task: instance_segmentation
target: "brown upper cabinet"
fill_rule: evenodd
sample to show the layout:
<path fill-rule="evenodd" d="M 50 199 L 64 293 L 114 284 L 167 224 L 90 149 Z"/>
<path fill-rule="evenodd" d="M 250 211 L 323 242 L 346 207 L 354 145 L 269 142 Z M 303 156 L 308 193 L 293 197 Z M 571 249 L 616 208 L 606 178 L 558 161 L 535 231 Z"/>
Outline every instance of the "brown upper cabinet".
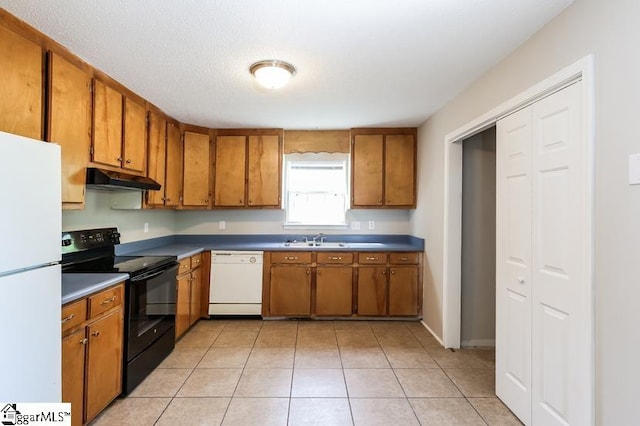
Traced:
<path fill-rule="evenodd" d="M 210 138 L 208 134 L 197 133 L 189 131 L 184 131 L 183 154 L 183 183 L 182 206 L 187 207 L 194 207 L 205 208 L 209 206 L 210 202 L 210 191 L 209 186 L 211 170 L 210 151 Z"/>
<path fill-rule="evenodd" d="M 93 162 L 120 168 L 123 162 L 122 149 L 123 97 L 119 92 L 100 81 L 94 79 L 93 84 L 93 135 L 92 158 Z"/>
<path fill-rule="evenodd" d="M 167 130 L 167 124 L 164 118 L 158 113 L 150 111 L 149 116 L 148 145 L 147 176 L 159 183 L 162 189 L 155 191 L 147 191 L 147 197 L 146 201 L 148 206 L 164 206 L 166 199 L 166 170 L 167 140 L 166 136 Z"/>
<path fill-rule="evenodd" d="M 273 131 L 261 131 L 256 134 L 241 134 L 240 130 L 235 134 L 217 135 L 215 151 L 215 190 L 214 207 L 269 207 L 280 208 L 282 140 L 280 130 Z"/>
<path fill-rule="evenodd" d="M 403 129 L 352 129 L 352 200 L 351 204 L 353 208 L 415 208 L 416 202 L 416 128 Z"/>
<path fill-rule="evenodd" d="M 124 102 L 123 148 L 122 155 L 123 161 L 122 168 L 131 171 L 145 173 L 146 157 L 146 148 L 147 140 L 146 136 L 147 130 L 147 114 L 145 105 L 137 102 L 132 99 L 127 97 Z"/>
<path fill-rule="evenodd" d="M 43 50 L 39 45 L 28 40 L 0 25 L 0 83 L 0 130 L 36 139 L 43 139 L 43 87 Z"/>
<path fill-rule="evenodd" d="M 47 140 L 61 145 L 62 167 L 62 196 L 63 208 L 84 208 L 86 173 L 86 167 L 89 160 L 89 153 L 91 142 L 91 77 L 84 71 L 57 54 L 49 53 L 48 100 L 49 104 L 48 113 L 48 129 Z"/>
<path fill-rule="evenodd" d="M 94 98 L 93 103 L 93 129 L 92 162 L 124 170 L 138 174 L 145 173 L 146 155 L 147 114 L 145 106 L 129 98 L 125 97 L 118 91 L 94 78 L 93 85 Z"/>
<path fill-rule="evenodd" d="M 168 207 L 175 207 L 179 206 L 180 200 L 180 196 L 182 189 L 182 160 L 183 156 L 182 145 L 180 135 L 180 129 L 176 123 L 167 122 L 166 129 L 166 174 L 164 192 L 164 204 Z"/>

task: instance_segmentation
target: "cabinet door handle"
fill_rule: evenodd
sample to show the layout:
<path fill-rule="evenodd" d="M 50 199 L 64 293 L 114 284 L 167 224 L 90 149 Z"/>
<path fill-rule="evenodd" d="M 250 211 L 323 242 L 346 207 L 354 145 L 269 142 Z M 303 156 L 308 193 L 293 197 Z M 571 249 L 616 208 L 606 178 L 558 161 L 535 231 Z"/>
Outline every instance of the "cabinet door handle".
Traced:
<path fill-rule="evenodd" d="M 342 257 L 337 257 L 333 256 L 328 259 L 332 260 L 342 260 Z"/>
<path fill-rule="evenodd" d="M 239 202 L 239 204 L 243 205 L 244 204 L 244 200 L 240 199 Z"/>
<path fill-rule="evenodd" d="M 132 160 L 128 159 L 124 162 L 127 164 L 133 163 L 132 162 Z"/>
<path fill-rule="evenodd" d="M 88 339 L 86 338 L 82 338 L 84 339 L 81 339 L 79 343 L 82 345 L 86 345 L 88 341 Z"/>
<path fill-rule="evenodd" d="M 308 268 L 306 271 L 307 276 L 308 275 L 310 275 L 310 271 Z"/>
<path fill-rule="evenodd" d="M 75 317 L 75 313 L 74 315 L 73 313 L 68 316 L 62 319 L 61 322 L 63 324 L 71 320 Z"/>
<path fill-rule="evenodd" d="M 116 160 L 121 163 L 123 162 L 123 158 L 122 157 L 118 157 Z"/>
<path fill-rule="evenodd" d="M 394 275 L 395 275 L 395 270 L 391 270 L 391 274 Z"/>
<path fill-rule="evenodd" d="M 296 256 L 285 256 L 285 260 L 296 260 L 299 258 Z"/>
<path fill-rule="evenodd" d="M 386 271 L 384 269 L 382 272 L 383 275 L 386 275 Z"/>
<path fill-rule="evenodd" d="M 248 204 L 252 205 L 250 204 L 253 204 L 253 202 L 254 201 L 250 200 L 249 199 Z"/>
<path fill-rule="evenodd" d="M 315 273 L 319 276 L 321 275 L 321 271 L 319 270 Z"/>
<path fill-rule="evenodd" d="M 100 331 L 95 331 L 91 333 L 92 335 L 93 336 L 98 337 L 100 335 Z"/>
<path fill-rule="evenodd" d="M 116 296 L 112 296 L 112 297 L 104 300 L 99 304 L 103 305 L 106 305 L 115 301 L 116 300 Z"/>

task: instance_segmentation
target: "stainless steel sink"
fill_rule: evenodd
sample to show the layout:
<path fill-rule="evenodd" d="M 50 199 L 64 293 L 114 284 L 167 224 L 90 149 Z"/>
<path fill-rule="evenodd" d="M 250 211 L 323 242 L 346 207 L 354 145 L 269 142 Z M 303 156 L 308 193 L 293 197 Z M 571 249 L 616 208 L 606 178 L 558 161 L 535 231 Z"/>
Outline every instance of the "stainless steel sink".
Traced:
<path fill-rule="evenodd" d="M 292 242 L 284 242 L 284 246 L 288 247 L 301 248 L 309 247 L 322 248 L 335 248 L 348 247 L 348 243 L 338 242 L 318 242 L 310 241 L 306 242 L 302 241 L 294 241 Z"/>

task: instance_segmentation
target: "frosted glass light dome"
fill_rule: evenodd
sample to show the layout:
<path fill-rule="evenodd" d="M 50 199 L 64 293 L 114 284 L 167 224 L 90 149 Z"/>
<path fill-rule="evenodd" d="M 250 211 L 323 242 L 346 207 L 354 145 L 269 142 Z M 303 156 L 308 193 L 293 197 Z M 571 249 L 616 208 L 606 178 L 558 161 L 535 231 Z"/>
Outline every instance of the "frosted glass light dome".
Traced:
<path fill-rule="evenodd" d="M 291 64 L 277 60 L 265 60 L 251 64 L 250 71 L 261 85 L 270 89 L 277 89 L 286 85 L 287 83 L 295 73 L 295 69 Z"/>

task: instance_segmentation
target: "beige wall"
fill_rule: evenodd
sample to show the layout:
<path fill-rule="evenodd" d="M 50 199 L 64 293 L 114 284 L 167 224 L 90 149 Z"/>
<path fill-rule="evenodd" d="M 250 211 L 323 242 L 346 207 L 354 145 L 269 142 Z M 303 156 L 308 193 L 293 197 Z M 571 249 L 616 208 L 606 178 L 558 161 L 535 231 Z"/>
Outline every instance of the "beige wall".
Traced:
<path fill-rule="evenodd" d="M 72 230 L 116 226 L 122 234 L 121 240 L 123 243 L 177 234 L 306 234 L 319 232 L 319 229 L 283 229 L 284 210 L 229 210 L 195 211 L 129 210 L 111 210 L 113 196 L 121 200 L 122 192 L 115 192 L 95 190 L 87 190 L 85 210 L 76 211 L 68 210 L 63 212 L 63 231 Z M 364 209 L 348 211 L 347 222 L 360 221 L 361 230 L 341 229 L 331 230 L 326 228 L 320 231 L 326 234 L 411 234 L 411 226 L 408 210 L 387 210 Z M 226 229 L 221 231 L 218 227 L 219 221 L 226 221 Z M 369 230 L 367 223 L 372 219 L 375 223 L 375 230 Z M 144 234 L 144 223 L 149 223 L 149 232 Z"/>
<path fill-rule="evenodd" d="M 495 126 L 486 130 L 463 141 L 462 217 L 461 332 L 461 345 L 466 346 L 492 346 L 495 341 L 495 323 L 496 277 L 495 261 L 496 245 L 496 135 Z"/>
<path fill-rule="evenodd" d="M 96 228 L 117 226 L 121 234 L 121 242 L 124 243 L 175 234 L 175 212 L 171 211 L 151 210 L 111 210 L 111 202 L 114 192 L 88 189 L 86 193 L 85 210 L 63 210 L 62 219 L 62 231 Z M 149 232 L 144 234 L 144 223 L 149 223 Z"/>
<path fill-rule="evenodd" d="M 425 320 L 431 329 L 442 336 L 442 289 L 444 137 L 448 133 L 590 53 L 595 55 L 596 112 L 595 135 L 595 308 L 596 332 L 596 422 L 600 425 L 627 425 L 637 421 L 636 383 L 640 373 L 637 355 L 640 351 L 640 340 L 637 333 L 640 266 L 640 186 L 628 186 L 628 154 L 640 152 L 640 141 L 637 135 L 640 92 L 640 2 L 633 0 L 577 0 L 574 4 L 428 120 L 419 130 L 419 207 L 412 216 L 413 234 L 425 238 L 428 264 L 425 279 Z"/>

